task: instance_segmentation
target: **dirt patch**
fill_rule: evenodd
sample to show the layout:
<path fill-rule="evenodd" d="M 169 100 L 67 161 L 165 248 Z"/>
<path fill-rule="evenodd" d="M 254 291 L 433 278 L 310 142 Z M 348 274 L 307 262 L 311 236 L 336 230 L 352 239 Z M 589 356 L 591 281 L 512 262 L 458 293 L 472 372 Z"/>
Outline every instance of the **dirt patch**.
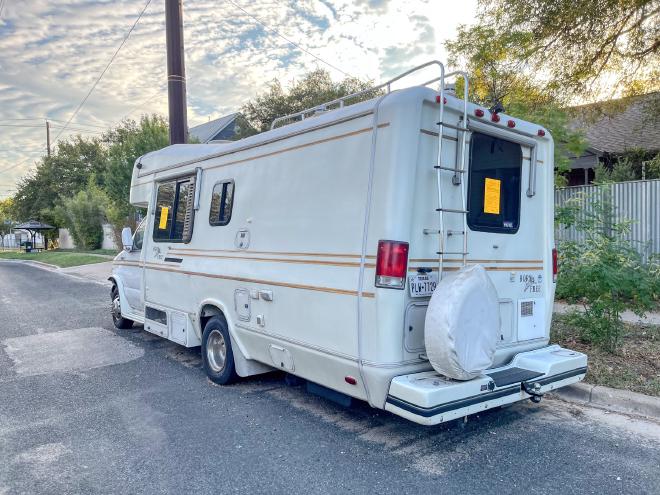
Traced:
<path fill-rule="evenodd" d="M 553 321 L 551 336 L 551 342 L 587 354 L 589 359 L 588 370 L 585 380 L 588 383 L 629 390 L 649 395 L 660 396 L 660 326 L 636 324 L 625 324 L 626 331 L 619 349 L 614 353 L 607 352 L 596 347 L 580 338 L 579 330 L 570 325 L 570 317 L 555 314 Z"/>

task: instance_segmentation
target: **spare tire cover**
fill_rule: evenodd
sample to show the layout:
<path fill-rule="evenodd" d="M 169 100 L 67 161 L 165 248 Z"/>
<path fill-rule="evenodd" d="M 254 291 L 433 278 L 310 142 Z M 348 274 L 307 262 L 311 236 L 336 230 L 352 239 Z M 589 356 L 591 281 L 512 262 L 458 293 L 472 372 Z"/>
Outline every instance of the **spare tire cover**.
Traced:
<path fill-rule="evenodd" d="M 492 365 L 500 328 L 500 315 L 497 291 L 482 265 L 475 265 L 460 270 L 457 274 L 441 279 L 432 295 L 427 311 L 425 322 L 425 345 L 428 358 L 435 371 L 447 377 L 458 380 L 468 380 L 478 376 Z"/>

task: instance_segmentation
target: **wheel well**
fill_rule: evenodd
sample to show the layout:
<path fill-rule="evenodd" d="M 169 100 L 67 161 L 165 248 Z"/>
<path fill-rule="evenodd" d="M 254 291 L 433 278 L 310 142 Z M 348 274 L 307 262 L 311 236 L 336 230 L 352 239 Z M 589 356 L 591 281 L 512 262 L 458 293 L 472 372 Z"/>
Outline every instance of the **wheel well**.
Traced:
<path fill-rule="evenodd" d="M 224 314 L 219 308 L 213 305 L 208 304 L 202 307 L 200 314 L 200 329 L 202 333 L 206 324 L 211 317 L 216 316 L 221 318 L 226 321 Z"/>

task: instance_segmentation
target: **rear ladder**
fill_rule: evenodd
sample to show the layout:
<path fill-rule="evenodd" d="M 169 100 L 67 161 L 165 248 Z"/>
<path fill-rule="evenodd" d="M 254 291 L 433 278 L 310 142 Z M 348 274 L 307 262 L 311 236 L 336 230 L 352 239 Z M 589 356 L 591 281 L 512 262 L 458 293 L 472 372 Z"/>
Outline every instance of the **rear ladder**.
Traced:
<path fill-rule="evenodd" d="M 457 71 L 446 75 L 440 81 L 438 136 L 437 158 L 434 167 L 436 174 L 437 200 L 438 206 L 435 211 L 439 213 L 439 229 L 424 229 L 424 234 L 429 235 L 435 234 L 439 235 L 438 268 L 438 277 L 442 280 L 446 256 L 461 256 L 462 266 L 466 266 L 468 253 L 467 209 L 466 192 L 463 177 L 466 172 L 466 148 L 468 128 L 467 111 L 469 83 L 467 73 Z M 463 115 L 457 126 L 444 122 L 444 107 L 446 103 L 446 99 L 444 95 L 445 79 L 452 76 L 462 77 L 464 82 Z M 445 128 L 454 129 L 458 135 L 455 165 L 451 167 L 443 163 L 442 154 Z M 452 175 L 452 185 L 460 187 L 460 205 L 444 205 L 442 189 L 443 178 L 447 176 L 450 171 Z M 446 222 L 444 214 L 456 214 L 462 216 L 462 230 L 445 229 Z M 459 250 L 453 250 L 448 246 L 450 238 L 462 236 L 462 244 Z"/>

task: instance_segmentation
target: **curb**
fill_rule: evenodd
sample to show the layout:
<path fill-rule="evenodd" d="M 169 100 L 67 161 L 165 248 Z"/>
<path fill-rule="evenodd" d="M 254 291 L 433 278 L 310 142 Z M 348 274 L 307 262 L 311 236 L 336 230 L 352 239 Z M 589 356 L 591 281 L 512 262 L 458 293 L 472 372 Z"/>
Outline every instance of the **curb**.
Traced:
<path fill-rule="evenodd" d="M 570 402 L 597 407 L 616 412 L 648 417 L 660 421 L 660 397 L 655 397 L 629 391 L 584 383 L 577 383 L 556 390 L 551 393 L 554 397 Z"/>
<path fill-rule="evenodd" d="M 33 260 L 0 259 L 0 262 L 13 263 L 20 263 L 24 264 L 48 271 L 56 273 L 79 280 L 82 280 L 104 286 L 111 286 L 110 282 L 106 280 L 102 280 L 76 273 L 74 273 L 72 269 L 80 268 L 80 266 L 87 266 L 85 265 L 79 265 L 71 267 L 62 268 L 55 265 Z"/>
<path fill-rule="evenodd" d="M 1 262 L 12 263 L 21 263 L 31 265 L 36 265 L 37 267 L 47 269 L 53 271 L 57 271 L 61 268 L 56 265 L 51 264 L 43 262 L 33 260 L 11 259 L 0 259 Z"/>

